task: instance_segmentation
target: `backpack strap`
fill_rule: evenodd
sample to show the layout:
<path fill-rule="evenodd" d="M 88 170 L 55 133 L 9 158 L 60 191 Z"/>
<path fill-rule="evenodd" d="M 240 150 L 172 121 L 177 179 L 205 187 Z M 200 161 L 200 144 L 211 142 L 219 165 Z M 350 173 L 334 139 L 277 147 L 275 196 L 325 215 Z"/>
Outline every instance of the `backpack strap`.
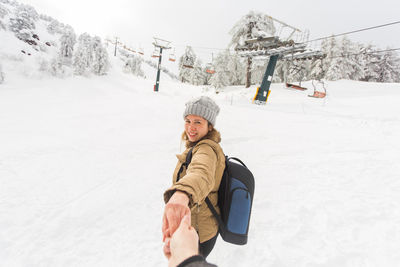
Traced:
<path fill-rule="evenodd" d="M 235 160 L 242 164 L 242 165 L 248 169 L 246 165 L 239 159 L 235 157 L 230 157 L 226 159 L 227 161 L 231 159 Z"/>
<path fill-rule="evenodd" d="M 220 231 L 220 232 L 224 232 L 225 230 L 224 224 L 221 217 L 217 212 L 212 204 L 210 200 L 207 195 L 207 198 L 206 196 L 205 201 L 207 205 L 216 219 L 218 223 Z"/>
<path fill-rule="evenodd" d="M 176 181 L 179 181 L 180 177 L 180 175 L 183 171 L 184 166 L 187 170 L 187 168 L 191 161 L 192 157 L 192 151 L 194 147 L 192 147 L 188 152 L 186 157 L 186 161 L 183 163 L 182 164 L 178 172 Z"/>

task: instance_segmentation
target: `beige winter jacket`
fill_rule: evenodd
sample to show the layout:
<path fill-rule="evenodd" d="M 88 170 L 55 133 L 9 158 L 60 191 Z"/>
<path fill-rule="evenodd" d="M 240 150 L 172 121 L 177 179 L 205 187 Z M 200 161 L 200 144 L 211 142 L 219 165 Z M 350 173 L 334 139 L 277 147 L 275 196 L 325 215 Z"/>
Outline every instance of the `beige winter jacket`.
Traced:
<path fill-rule="evenodd" d="M 198 232 L 201 244 L 215 236 L 218 230 L 218 224 L 216 220 L 205 202 L 207 195 L 219 214 L 219 209 L 217 206 L 218 194 L 218 190 L 222 177 L 225 166 L 225 156 L 222 149 L 218 143 L 220 142 L 220 133 L 214 129 L 206 136 L 202 140 L 195 144 L 192 153 L 192 159 L 188 169 L 184 169 L 178 182 L 176 181 L 178 172 L 181 166 L 186 160 L 186 156 L 190 148 L 189 146 L 181 155 L 177 155 L 178 162 L 173 175 L 173 185 L 163 195 L 166 204 L 175 191 L 184 191 L 189 197 L 189 207 L 191 210 L 191 219 L 192 225 Z"/>

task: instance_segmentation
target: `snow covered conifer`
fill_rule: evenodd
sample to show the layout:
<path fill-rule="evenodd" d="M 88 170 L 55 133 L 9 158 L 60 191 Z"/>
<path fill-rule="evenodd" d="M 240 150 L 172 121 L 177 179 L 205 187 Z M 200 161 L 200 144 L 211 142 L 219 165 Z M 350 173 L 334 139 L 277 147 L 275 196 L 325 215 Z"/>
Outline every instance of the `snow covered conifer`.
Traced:
<path fill-rule="evenodd" d="M 185 52 L 179 59 L 179 79 L 183 82 L 191 82 L 192 77 L 193 67 L 197 58 L 192 48 L 193 47 L 187 46 Z"/>
<path fill-rule="evenodd" d="M 71 27 L 67 27 L 66 30 L 60 38 L 60 50 L 59 54 L 60 60 L 63 64 L 70 66 L 72 63 L 72 61 L 74 46 L 76 42 L 76 36 L 74 31 Z"/>
<path fill-rule="evenodd" d="M 283 82 L 287 81 L 288 71 L 290 64 L 290 60 L 286 59 L 284 60 L 278 60 L 278 62 L 277 62 L 273 78 L 274 83 L 275 82 Z"/>
<path fill-rule="evenodd" d="M 6 27 L 4 23 L 0 20 L 0 30 L 6 30 Z"/>
<path fill-rule="evenodd" d="M 377 81 L 380 82 L 385 82 L 389 83 L 396 82 L 400 82 L 400 58 L 396 51 L 390 50 L 388 47 L 387 51 L 383 52 L 380 56 L 380 60 L 377 63 L 378 67 L 377 72 L 378 76 Z"/>
<path fill-rule="evenodd" d="M 360 46 L 359 49 L 358 61 L 359 61 L 363 69 L 363 77 L 360 78 L 361 81 L 374 82 L 378 81 L 378 74 L 380 55 L 373 52 L 376 50 L 372 45 L 368 45 L 366 46 Z"/>
<path fill-rule="evenodd" d="M 255 58 L 254 60 L 253 58 L 251 69 L 251 78 L 253 83 L 261 83 L 268 63 L 268 59 L 263 58 L 261 59 Z"/>
<path fill-rule="evenodd" d="M 288 70 L 286 74 L 286 80 L 284 81 L 300 83 L 305 80 L 307 79 L 310 69 L 310 62 L 307 60 L 300 61 L 292 60 L 288 60 Z"/>
<path fill-rule="evenodd" d="M 65 33 L 63 32 L 64 26 L 66 29 L 71 28 L 72 30 L 72 27 L 68 26 L 65 27 L 64 24 L 63 24 L 56 20 L 52 18 L 50 18 L 50 22 L 47 27 L 47 31 L 51 34 L 55 34 L 57 33 L 61 34 Z"/>
<path fill-rule="evenodd" d="M 125 66 L 124 70 L 133 74 L 133 75 L 142 77 L 144 76 L 144 72 L 141 67 L 141 65 L 143 61 L 142 57 L 134 55 L 127 55 L 127 58 L 125 62 Z"/>
<path fill-rule="evenodd" d="M 92 47 L 94 54 L 92 70 L 94 74 L 99 75 L 103 75 L 107 74 L 107 72 L 110 66 L 109 61 L 107 50 L 104 47 L 101 41 L 100 37 L 95 37 L 93 38 L 92 43 Z"/>
<path fill-rule="evenodd" d="M 358 53 L 358 52 L 356 44 L 352 43 L 346 36 L 344 36 L 341 41 L 340 45 L 341 73 L 342 71 L 341 77 L 342 79 L 359 80 L 363 75 L 363 71 L 360 63 L 357 57 L 354 55 Z"/>
<path fill-rule="evenodd" d="M 214 61 L 215 67 L 215 72 L 211 78 L 210 83 L 214 88 L 219 89 L 225 87 L 229 85 L 229 72 L 226 67 L 228 65 L 229 57 L 229 51 L 224 51 L 220 53 L 219 53 L 215 59 Z"/>
<path fill-rule="evenodd" d="M 245 40 L 250 39 L 261 37 L 266 37 L 274 35 L 276 30 L 272 20 L 268 15 L 258 12 L 250 11 L 247 15 L 243 16 L 234 26 L 229 33 L 232 35 L 230 46 L 232 47 L 241 46 L 245 45 Z M 252 57 L 248 57 L 247 63 L 246 82 L 246 88 L 251 86 L 251 71 Z M 250 47 L 253 45 L 249 44 L 248 47 Z"/>
<path fill-rule="evenodd" d="M 91 71 L 91 67 L 93 62 L 93 55 L 92 44 L 91 39 L 92 39 L 90 35 L 86 33 L 84 33 L 79 36 L 78 41 L 78 46 L 75 52 L 73 57 L 73 61 L 74 73 L 77 75 L 87 75 Z"/>
<path fill-rule="evenodd" d="M 205 72 L 202 67 L 201 64 L 201 60 L 197 59 L 194 64 L 193 69 L 193 70 L 191 73 L 190 79 L 190 83 L 196 85 L 203 85 L 205 82 Z"/>
<path fill-rule="evenodd" d="M 65 76 L 66 71 L 62 61 L 61 62 L 61 58 L 57 57 L 51 60 L 49 70 L 52 75 L 57 77 L 62 78 Z"/>
<path fill-rule="evenodd" d="M 10 18 L 9 22 L 9 26 L 10 30 L 14 33 L 16 37 L 22 40 L 29 40 L 32 35 L 32 31 L 36 28 L 34 22 L 38 20 L 39 16 L 35 9 L 29 5 L 25 5 L 21 4 L 16 7 L 14 17 Z"/>
<path fill-rule="evenodd" d="M 252 38 L 264 37 L 273 36 L 276 30 L 272 20 L 268 15 L 258 12 L 251 11 L 241 18 L 234 26 L 229 32 L 232 36 L 231 42 L 231 46 L 241 45 L 245 45 L 245 40 Z"/>
<path fill-rule="evenodd" d="M 0 30 L 6 30 L 6 24 L 4 23 L 2 19 L 7 15 L 9 14 L 9 10 L 4 6 L 3 6 L 1 2 L 0 5 Z"/>
<path fill-rule="evenodd" d="M 325 59 L 313 59 L 311 63 L 310 76 L 309 78 L 313 80 L 321 80 L 325 78 L 325 76 L 326 70 L 325 72 L 323 61 Z"/>
<path fill-rule="evenodd" d="M 229 70 L 230 76 L 230 84 L 233 85 L 243 85 L 245 82 L 245 72 L 246 74 L 245 64 L 244 60 L 239 56 L 236 54 L 231 54 L 229 53 L 227 68 Z"/>
<path fill-rule="evenodd" d="M 337 41 L 335 37 L 330 37 L 332 38 L 327 39 L 322 42 L 322 51 L 328 55 L 324 61 L 324 68 L 326 72 L 325 76 L 327 80 L 338 80 L 342 78 L 341 64 L 340 49 L 337 43 Z"/>
<path fill-rule="evenodd" d="M 9 12 L 9 11 L 1 2 L 0 5 L 0 17 L 1 19 L 5 17 Z"/>

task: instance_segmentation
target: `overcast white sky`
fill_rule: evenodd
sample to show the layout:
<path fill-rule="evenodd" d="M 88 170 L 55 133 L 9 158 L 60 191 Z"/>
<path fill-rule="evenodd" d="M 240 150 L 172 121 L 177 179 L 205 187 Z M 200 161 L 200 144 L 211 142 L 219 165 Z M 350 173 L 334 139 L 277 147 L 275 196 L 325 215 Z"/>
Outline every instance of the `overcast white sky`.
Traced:
<path fill-rule="evenodd" d="M 211 59 L 211 52 L 218 53 L 217 49 L 204 49 L 204 47 L 211 48 L 226 48 L 230 40 L 229 31 L 237 21 L 251 10 L 262 12 L 287 23 L 300 29 L 309 29 L 311 39 L 392 22 L 400 20 L 400 0 L 394 0 L 336 0 L 332 1 L 318 0 L 279 0 L 275 1 L 259 0 L 204 0 L 200 1 L 184 0 L 116 0 L 105 1 L 93 0 L 17 0 L 23 3 L 32 5 L 39 13 L 49 15 L 63 23 L 70 24 L 78 34 L 85 32 L 103 37 L 110 36 L 117 36 L 128 45 L 135 46 L 143 46 L 147 53 L 151 52 L 153 36 L 170 40 L 177 50 L 177 56 L 186 45 L 193 46 L 196 53 L 205 60 Z M 349 38 L 353 40 L 377 45 L 381 48 L 389 47 L 396 48 L 400 47 L 400 24 L 392 26 L 350 35 Z"/>

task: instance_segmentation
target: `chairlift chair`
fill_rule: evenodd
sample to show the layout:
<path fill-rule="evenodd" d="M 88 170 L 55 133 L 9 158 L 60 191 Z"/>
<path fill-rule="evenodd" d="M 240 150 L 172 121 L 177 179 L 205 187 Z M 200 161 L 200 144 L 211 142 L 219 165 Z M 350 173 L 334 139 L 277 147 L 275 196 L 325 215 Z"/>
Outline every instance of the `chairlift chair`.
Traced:
<path fill-rule="evenodd" d="M 323 82 L 323 78 L 325 75 L 326 71 L 324 68 L 323 59 L 324 59 L 326 55 L 322 55 L 322 56 L 318 58 L 316 58 L 320 60 L 320 66 L 319 64 L 320 70 L 321 71 L 314 76 L 316 77 L 313 77 L 312 83 L 314 90 L 313 94 L 312 95 L 308 95 L 309 97 L 320 98 L 325 98 L 327 93 L 326 86 L 325 88 L 325 83 Z M 323 92 L 317 89 L 315 82 L 321 84 L 322 86 Z"/>
<path fill-rule="evenodd" d="M 301 84 L 302 81 L 300 80 L 298 84 L 299 85 L 295 84 L 286 82 L 286 87 L 289 88 L 297 90 L 300 90 L 303 91 L 308 89 L 306 87 L 302 87 Z M 296 65 L 292 60 L 291 62 L 293 66 L 290 69 L 289 67 L 289 72 L 293 74 L 293 75 L 297 75 L 298 73 L 302 71 L 302 66 L 300 65 Z"/>
<path fill-rule="evenodd" d="M 190 57 L 186 55 L 183 59 L 183 61 L 182 65 L 187 68 L 193 68 L 194 66 L 194 58 Z"/>
<path fill-rule="evenodd" d="M 213 67 L 212 63 L 208 63 L 206 66 L 206 72 L 210 74 L 214 74 L 216 72 L 214 66 Z"/>
<path fill-rule="evenodd" d="M 322 84 L 322 89 L 323 87 L 324 92 L 318 91 L 315 84 L 314 85 L 314 80 L 312 80 L 312 84 L 314 88 L 314 91 L 312 95 L 308 95 L 309 97 L 320 98 L 325 98 L 326 96 L 326 88 L 324 82 L 321 80 L 317 80 L 318 83 Z"/>
<path fill-rule="evenodd" d="M 152 54 L 151 57 L 155 58 L 159 58 L 160 56 L 159 51 L 156 49 L 155 49 Z"/>
<path fill-rule="evenodd" d="M 286 87 L 289 88 L 290 88 L 303 91 L 307 90 L 307 88 L 306 87 L 302 87 L 301 85 L 301 81 L 299 85 L 288 83 L 286 81 Z"/>
<path fill-rule="evenodd" d="M 176 61 L 175 53 L 175 49 L 174 48 L 174 52 L 172 52 L 169 56 L 169 61 L 174 62 Z"/>
<path fill-rule="evenodd" d="M 144 53 L 143 48 L 139 48 L 138 52 L 140 55 L 144 55 Z"/>

